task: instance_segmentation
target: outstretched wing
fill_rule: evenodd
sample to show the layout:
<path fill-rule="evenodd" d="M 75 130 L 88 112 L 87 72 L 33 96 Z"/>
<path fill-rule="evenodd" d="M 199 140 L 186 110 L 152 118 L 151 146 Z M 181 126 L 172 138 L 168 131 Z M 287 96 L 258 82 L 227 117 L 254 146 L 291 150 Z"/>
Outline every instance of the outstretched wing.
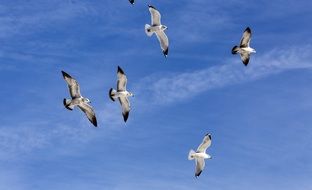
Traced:
<path fill-rule="evenodd" d="M 117 91 L 124 91 L 126 90 L 127 78 L 125 74 L 122 69 L 118 66 L 117 75 L 118 78 L 117 83 Z"/>
<path fill-rule="evenodd" d="M 250 54 L 248 52 L 244 52 L 240 54 L 241 59 L 244 65 L 247 66 L 249 62 L 250 56 Z"/>
<path fill-rule="evenodd" d="M 195 177 L 201 176 L 200 175 L 202 172 L 205 166 L 205 163 L 204 158 L 196 158 L 195 160 L 196 164 L 195 173 Z"/>
<path fill-rule="evenodd" d="M 169 41 L 167 36 L 163 30 L 159 31 L 158 32 L 157 30 L 156 35 L 159 41 L 160 45 L 161 48 L 165 57 L 167 57 L 169 48 Z"/>
<path fill-rule="evenodd" d="M 122 109 L 122 112 L 125 123 L 126 122 L 128 118 L 130 110 L 130 103 L 127 97 L 119 97 L 119 101 L 121 105 Z"/>
<path fill-rule="evenodd" d="M 151 14 L 151 22 L 152 26 L 157 26 L 161 25 L 161 15 L 158 10 L 154 7 L 150 5 L 148 6 L 149 8 L 149 10 Z"/>
<path fill-rule="evenodd" d="M 248 27 L 247 27 L 244 32 L 240 43 L 240 47 L 249 47 L 250 42 L 251 38 L 251 29 Z"/>
<path fill-rule="evenodd" d="M 88 103 L 82 103 L 77 106 L 84 112 L 91 123 L 96 127 L 97 127 L 97 121 L 94 110 L 93 109 Z"/>
<path fill-rule="evenodd" d="M 197 150 L 197 152 L 201 152 L 202 153 L 206 152 L 206 150 L 209 146 L 210 148 L 211 142 L 211 136 L 210 134 L 206 134 L 203 140 L 203 141 L 199 146 Z"/>
<path fill-rule="evenodd" d="M 66 72 L 62 71 L 63 78 L 64 78 L 68 85 L 69 91 L 72 98 L 77 98 L 81 97 L 80 90 L 80 88 L 78 82 L 68 74 Z"/>

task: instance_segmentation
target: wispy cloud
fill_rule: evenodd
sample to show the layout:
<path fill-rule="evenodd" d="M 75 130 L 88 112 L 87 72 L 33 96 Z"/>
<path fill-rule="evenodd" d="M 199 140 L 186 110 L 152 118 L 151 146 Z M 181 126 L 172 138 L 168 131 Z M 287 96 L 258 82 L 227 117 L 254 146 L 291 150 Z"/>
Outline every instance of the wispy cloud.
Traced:
<path fill-rule="evenodd" d="M 145 95 L 145 97 L 150 97 L 149 102 L 156 104 L 165 104 L 184 100 L 195 96 L 206 91 L 226 86 L 255 80 L 276 73 L 293 69 L 297 69 L 312 68 L 311 56 L 312 46 L 308 45 L 303 47 L 293 47 L 286 49 L 274 49 L 262 55 L 259 53 L 252 55 L 250 63 L 247 68 L 241 63 L 239 56 L 229 60 L 224 64 L 195 71 L 184 73 L 180 73 L 148 77 L 142 80 L 141 84 L 137 85 L 137 91 Z"/>
<path fill-rule="evenodd" d="M 20 34 L 24 35 L 32 32 L 35 30 L 40 30 L 46 26 L 58 22 L 64 22 L 72 19 L 82 14 L 90 11 L 86 5 L 82 3 L 72 3 L 69 1 L 65 2 L 63 1 L 43 2 L 35 2 L 30 1 L 30 2 L 18 4 L 15 3 L 13 7 L 7 4 L 3 5 L 0 5 L 2 14 L 6 16 L 0 17 L 0 38 L 5 38 L 9 37 L 13 35 Z"/>

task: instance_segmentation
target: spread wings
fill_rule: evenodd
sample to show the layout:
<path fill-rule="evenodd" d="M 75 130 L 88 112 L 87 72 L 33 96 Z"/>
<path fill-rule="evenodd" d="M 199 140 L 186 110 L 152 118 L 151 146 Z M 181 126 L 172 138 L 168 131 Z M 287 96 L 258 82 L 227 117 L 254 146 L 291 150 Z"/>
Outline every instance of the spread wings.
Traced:
<path fill-rule="evenodd" d="M 210 134 L 206 134 L 203 140 L 203 141 L 199 146 L 197 150 L 197 152 L 201 152 L 202 153 L 206 152 L 206 150 L 209 146 L 210 148 L 211 142 L 211 136 Z"/>
<path fill-rule="evenodd" d="M 163 30 L 159 31 L 158 32 L 157 30 L 156 35 L 158 39 L 162 50 L 164 55 L 166 56 L 164 57 L 167 57 L 169 48 L 168 49 L 169 43 L 169 41 L 167 36 Z"/>
<path fill-rule="evenodd" d="M 125 123 L 126 122 L 128 118 L 130 110 L 130 103 L 127 97 L 119 97 L 119 101 L 122 107 L 122 112 Z"/>
<path fill-rule="evenodd" d="M 251 55 L 247 52 L 244 52 L 240 54 L 241 59 L 245 66 L 247 66 L 249 62 L 250 56 Z"/>
<path fill-rule="evenodd" d="M 78 82 L 68 74 L 66 72 L 62 71 L 63 77 L 67 83 L 68 85 L 69 91 L 72 98 L 77 98 L 81 97 L 80 90 L 80 88 Z"/>
<path fill-rule="evenodd" d="M 93 109 L 88 103 L 83 103 L 85 102 L 81 103 L 78 106 L 86 115 L 90 122 L 96 127 L 97 127 L 97 122 L 94 110 Z"/>
<path fill-rule="evenodd" d="M 151 22 L 152 26 L 157 26 L 161 25 L 161 15 L 158 10 L 154 7 L 150 5 L 149 6 L 149 10 L 151 14 Z"/>
<path fill-rule="evenodd" d="M 247 27 L 244 32 L 240 43 L 240 47 L 249 47 L 250 42 L 251 38 L 251 29 L 248 27 Z"/>
<path fill-rule="evenodd" d="M 195 177 L 198 177 L 202 172 L 205 166 L 205 163 L 204 158 L 196 158 L 195 160 L 196 164 L 195 173 Z"/>
<path fill-rule="evenodd" d="M 124 91 L 126 90 L 127 78 L 125 74 L 122 69 L 118 66 L 117 75 L 118 78 L 117 83 L 117 91 Z"/>

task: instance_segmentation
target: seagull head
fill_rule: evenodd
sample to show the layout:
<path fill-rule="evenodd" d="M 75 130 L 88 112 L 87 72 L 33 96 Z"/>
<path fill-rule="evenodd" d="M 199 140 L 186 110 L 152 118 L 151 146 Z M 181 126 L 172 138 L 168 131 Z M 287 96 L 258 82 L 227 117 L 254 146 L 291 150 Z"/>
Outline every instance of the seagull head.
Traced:
<path fill-rule="evenodd" d="M 164 30 L 168 29 L 168 27 L 164 25 L 161 25 L 161 29 Z"/>
<path fill-rule="evenodd" d="M 128 96 L 134 97 L 134 94 L 130 92 L 128 92 Z"/>
<path fill-rule="evenodd" d="M 87 98 L 83 98 L 83 102 L 87 103 L 91 103 L 91 101 Z"/>

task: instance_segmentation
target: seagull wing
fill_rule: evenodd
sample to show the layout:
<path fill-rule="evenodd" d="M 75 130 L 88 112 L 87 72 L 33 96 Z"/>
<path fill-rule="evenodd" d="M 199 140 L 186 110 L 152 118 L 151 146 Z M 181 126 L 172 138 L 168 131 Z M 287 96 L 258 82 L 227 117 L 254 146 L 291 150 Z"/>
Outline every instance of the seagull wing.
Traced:
<path fill-rule="evenodd" d="M 122 107 L 122 112 L 125 123 L 126 122 L 128 118 L 130 110 L 130 103 L 127 97 L 119 97 L 119 101 Z"/>
<path fill-rule="evenodd" d="M 68 74 L 66 72 L 62 71 L 63 77 L 67 83 L 68 85 L 69 91 L 72 98 L 77 98 L 81 97 L 80 90 L 80 88 L 78 82 Z"/>
<path fill-rule="evenodd" d="M 195 177 L 201 176 L 200 175 L 202 172 L 205 166 L 205 163 L 204 158 L 196 158 L 195 160 L 196 164 L 195 173 Z"/>
<path fill-rule="evenodd" d="M 242 62 L 243 62 L 245 66 L 247 66 L 249 62 L 250 56 L 251 55 L 247 52 L 244 52 L 240 54 Z"/>
<path fill-rule="evenodd" d="M 206 152 L 206 150 L 209 146 L 210 148 L 211 142 L 211 136 L 210 134 L 206 134 L 203 140 L 203 141 L 199 146 L 197 150 L 197 152 L 202 152 L 200 153 Z"/>
<path fill-rule="evenodd" d="M 81 103 L 77 106 L 84 112 L 91 123 L 96 127 L 97 127 L 97 120 L 95 114 L 95 113 L 92 107 L 87 103 L 81 102 L 83 103 Z"/>
<path fill-rule="evenodd" d="M 151 14 L 151 22 L 152 26 L 160 26 L 161 24 L 161 20 L 160 22 L 161 18 L 161 15 L 158 10 L 154 7 L 150 5 L 149 6 L 149 10 Z"/>
<path fill-rule="evenodd" d="M 132 4 L 134 4 L 134 0 L 130 0 L 128 1 Z"/>
<path fill-rule="evenodd" d="M 251 38 L 251 29 L 248 27 L 247 27 L 244 32 L 240 43 L 240 47 L 249 47 L 249 45 Z"/>
<path fill-rule="evenodd" d="M 164 57 L 167 57 L 169 48 L 169 41 L 167 36 L 163 30 L 159 31 L 158 32 L 157 30 L 156 35 L 158 39 L 162 50 L 164 55 L 166 56 Z"/>
<path fill-rule="evenodd" d="M 118 66 L 117 75 L 118 78 L 117 83 L 117 91 L 124 91 L 126 90 L 127 78 L 125 74 L 122 69 Z"/>

